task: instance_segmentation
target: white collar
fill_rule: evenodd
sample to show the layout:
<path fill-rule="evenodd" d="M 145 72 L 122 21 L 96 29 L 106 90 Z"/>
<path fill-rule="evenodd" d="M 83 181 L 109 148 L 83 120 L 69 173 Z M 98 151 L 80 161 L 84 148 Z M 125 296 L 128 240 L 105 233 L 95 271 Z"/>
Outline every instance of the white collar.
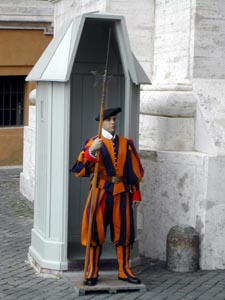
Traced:
<path fill-rule="evenodd" d="M 103 128 L 102 129 L 102 136 L 107 139 L 112 140 L 116 137 L 116 133 L 114 136 L 106 130 Z"/>

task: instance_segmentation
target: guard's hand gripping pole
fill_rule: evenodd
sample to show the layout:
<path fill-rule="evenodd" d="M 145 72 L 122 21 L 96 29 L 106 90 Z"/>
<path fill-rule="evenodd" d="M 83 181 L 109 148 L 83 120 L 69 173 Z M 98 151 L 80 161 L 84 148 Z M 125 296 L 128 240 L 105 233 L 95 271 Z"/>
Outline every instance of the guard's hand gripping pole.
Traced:
<path fill-rule="evenodd" d="M 90 248 L 92 232 L 92 227 L 94 212 L 96 204 L 96 188 L 98 175 L 99 165 L 99 159 L 100 153 L 98 149 L 97 154 L 97 161 L 95 164 L 94 173 L 92 183 L 92 192 L 91 205 L 89 218 L 88 229 L 88 230 L 85 259 L 84 270 L 84 275 L 83 280 L 85 285 L 86 283 L 87 277 L 87 273 L 89 257 Z M 109 54 L 111 35 L 111 28 L 109 28 L 108 42 L 107 47 L 107 52 L 105 68 L 103 77 L 102 90 L 102 95 L 100 109 L 100 114 L 98 132 L 98 137 L 101 138 L 102 134 L 102 128 L 104 112 L 105 101 L 107 88 L 107 80 L 108 66 Z"/>

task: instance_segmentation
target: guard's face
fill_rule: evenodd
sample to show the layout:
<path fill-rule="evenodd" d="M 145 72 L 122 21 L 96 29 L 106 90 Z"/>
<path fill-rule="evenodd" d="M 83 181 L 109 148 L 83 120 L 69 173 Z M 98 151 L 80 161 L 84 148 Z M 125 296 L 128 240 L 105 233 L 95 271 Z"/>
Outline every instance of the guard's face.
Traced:
<path fill-rule="evenodd" d="M 116 130 L 117 120 L 116 116 L 112 116 L 104 120 L 103 121 L 103 128 L 107 131 L 113 135 L 114 135 L 114 134 Z"/>

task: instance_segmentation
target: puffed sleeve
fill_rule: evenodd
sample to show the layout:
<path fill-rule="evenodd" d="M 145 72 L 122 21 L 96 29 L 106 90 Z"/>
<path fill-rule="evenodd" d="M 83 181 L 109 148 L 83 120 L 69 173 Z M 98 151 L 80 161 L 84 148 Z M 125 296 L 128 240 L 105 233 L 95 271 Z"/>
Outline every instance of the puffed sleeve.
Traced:
<path fill-rule="evenodd" d="M 82 150 L 79 154 L 76 162 L 72 168 L 72 172 L 74 172 L 75 176 L 80 177 L 89 177 L 92 172 L 93 174 L 94 169 L 94 165 L 97 160 L 96 159 L 92 154 L 91 156 L 89 149 L 94 140 L 94 138 L 90 138 L 92 139 L 88 139 L 84 144 L 82 148 Z"/>
<path fill-rule="evenodd" d="M 130 138 L 128 141 L 128 147 L 127 166 L 127 180 L 130 185 L 130 188 L 132 193 L 132 197 L 133 201 L 141 201 L 141 196 L 140 185 L 139 183 L 144 175 L 144 171 L 138 154 L 134 145 L 133 141 Z"/>

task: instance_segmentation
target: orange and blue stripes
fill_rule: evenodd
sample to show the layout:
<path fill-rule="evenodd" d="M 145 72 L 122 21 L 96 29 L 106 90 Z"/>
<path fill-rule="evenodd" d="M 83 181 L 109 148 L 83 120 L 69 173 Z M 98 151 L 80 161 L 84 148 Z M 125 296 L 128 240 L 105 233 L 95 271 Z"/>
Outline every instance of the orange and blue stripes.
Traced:
<path fill-rule="evenodd" d="M 89 252 L 88 270 L 87 279 L 92 278 L 98 278 L 99 264 L 100 257 L 101 253 L 102 247 L 98 246 L 93 246 L 95 247 L 90 247 Z"/>
<path fill-rule="evenodd" d="M 132 141 L 117 135 L 114 141 L 102 137 L 103 145 L 100 150 L 99 169 L 95 198 L 96 204 L 92 227 L 92 246 L 101 245 L 104 243 L 107 225 L 110 224 L 111 230 L 111 239 L 115 245 L 131 245 L 134 241 L 134 230 L 132 204 L 132 200 L 140 201 L 141 197 L 139 188 L 139 184 L 144 174 L 139 157 Z M 89 149 L 91 145 L 96 137 L 86 141 L 76 163 L 73 168 L 74 175 L 83 177 L 88 176 L 94 171 L 95 158 L 90 158 Z M 91 187 L 88 196 L 83 218 L 82 223 L 82 229 L 81 240 L 83 245 L 86 245 L 86 241 L 88 229 L 88 222 L 90 214 L 90 207 L 92 200 L 92 185 Z M 106 178 L 114 176 L 122 179 L 119 183 L 114 183 Z"/>
<path fill-rule="evenodd" d="M 129 246 L 118 246 L 116 249 L 117 253 L 117 257 L 119 268 L 119 278 L 124 279 L 131 277 L 134 278 L 136 277 L 131 270 L 129 266 L 129 258 L 130 250 Z"/>
<path fill-rule="evenodd" d="M 115 245 L 129 245 L 134 243 L 134 232 L 133 213 L 133 209 L 131 204 L 131 200 L 128 193 L 125 192 L 114 196 L 110 193 L 104 192 L 103 190 L 97 189 L 96 205 L 93 219 L 92 228 L 92 236 L 91 245 L 95 246 L 97 245 L 101 245 L 104 243 L 107 227 L 110 224 L 111 239 Z M 91 194 L 88 201 L 88 205 L 86 205 L 82 224 L 82 232 L 81 241 L 84 246 L 86 245 L 87 234 L 89 221 L 91 200 Z"/>

